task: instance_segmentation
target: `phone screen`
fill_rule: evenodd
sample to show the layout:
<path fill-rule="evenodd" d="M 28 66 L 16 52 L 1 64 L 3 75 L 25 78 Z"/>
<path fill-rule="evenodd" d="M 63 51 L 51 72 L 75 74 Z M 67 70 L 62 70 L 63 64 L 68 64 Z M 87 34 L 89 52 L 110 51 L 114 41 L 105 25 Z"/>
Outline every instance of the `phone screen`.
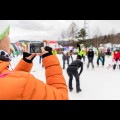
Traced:
<path fill-rule="evenodd" d="M 30 48 L 30 53 L 41 53 L 42 51 L 41 52 L 41 47 L 44 47 L 44 43 L 30 43 L 30 47 L 29 50 Z"/>

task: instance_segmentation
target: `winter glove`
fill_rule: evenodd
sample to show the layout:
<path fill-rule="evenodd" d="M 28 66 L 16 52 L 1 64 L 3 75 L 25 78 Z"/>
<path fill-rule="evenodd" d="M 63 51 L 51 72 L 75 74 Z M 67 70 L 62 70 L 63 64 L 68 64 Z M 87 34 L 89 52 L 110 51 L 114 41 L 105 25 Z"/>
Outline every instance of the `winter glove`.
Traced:
<path fill-rule="evenodd" d="M 49 52 L 44 54 L 43 53 L 42 58 L 44 58 L 48 56 L 53 55 L 52 52 L 52 48 L 47 46 L 43 49 L 45 49 L 45 51 Z"/>
<path fill-rule="evenodd" d="M 27 57 L 30 57 L 32 54 L 25 52 L 23 52 L 23 60 L 28 63 L 32 63 L 33 59 L 37 56 L 36 55 L 32 55 L 34 56 L 30 58 Z"/>

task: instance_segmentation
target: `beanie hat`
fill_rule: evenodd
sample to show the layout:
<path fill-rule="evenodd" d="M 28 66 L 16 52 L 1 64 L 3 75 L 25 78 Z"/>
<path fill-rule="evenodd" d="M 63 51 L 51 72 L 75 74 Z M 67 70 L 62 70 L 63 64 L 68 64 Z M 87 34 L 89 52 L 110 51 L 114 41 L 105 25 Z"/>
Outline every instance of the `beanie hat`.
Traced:
<path fill-rule="evenodd" d="M 80 44 L 77 44 L 77 47 L 80 47 Z"/>
<path fill-rule="evenodd" d="M 0 41 L 9 33 L 10 29 L 10 25 L 4 20 L 0 20 Z"/>
<path fill-rule="evenodd" d="M 78 54 L 77 56 L 78 57 L 76 58 L 81 60 L 81 58 Z"/>
<path fill-rule="evenodd" d="M 93 50 L 93 48 L 91 47 L 89 47 L 89 50 Z"/>

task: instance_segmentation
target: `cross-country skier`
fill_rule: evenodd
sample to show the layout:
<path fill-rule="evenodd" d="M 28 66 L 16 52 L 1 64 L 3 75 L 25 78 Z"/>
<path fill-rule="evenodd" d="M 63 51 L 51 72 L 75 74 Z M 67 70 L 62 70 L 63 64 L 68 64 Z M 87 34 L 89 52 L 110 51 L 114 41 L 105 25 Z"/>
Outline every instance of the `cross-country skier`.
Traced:
<path fill-rule="evenodd" d="M 100 47 L 98 49 L 98 53 L 97 64 L 99 68 L 99 59 L 102 63 L 102 66 L 104 66 L 105 60 L 105 50 L 103 46 L 101 44 Z"/>
<path fill-rule="evenodd" d="M 73 55 L 72 57 L 73 53 L 73 50 L 70 50 L 70 57 L 73 63 Z"/>
<path fill-rule="evenodd" d="M 119 65 L 119 70 L 120 68 L 120 53 L 118 49 L 116 49 L 113 55 L 115 56 L 113 56 L 114 62 L 113 69 L 115 70 L 117 65 Z"/>
<path fill-rule="evenodd" d="M 67 64 L 69 67 L 69 58 L 70 56 L 68 51 L 64 51 L 62 52 L 63 56 L 62 55 L 63 63 L 63 69 L 65 69 L 65 64 L 67 60 Z"/>
<path fill-rule="evenodd" d="M 67 69 L 67 73 L 69 77 L 69 90 L 72 91 L 73 89 L 72 85 L 73 75 L 75 77 L 76 81 L 76 91 L 77 93 L 81 92 L 80 85 L 80 76 L 83 70 L 83 62 L 81 62 L 80 57 L 81 56 L 77 56 L 77 60 L 73 61 L 68 67 Z M 78 72 L 78 69 L 81 68 L 80 72 Z"/>
<path fill-rule="evenodd" d="M 87 68 L 89 68 L 90 62 L 92 66 L 93 69 L 94 67 L 93 61 L 94 57 L 94 53 L 93 48 L 90 47 L 87 54 L 88 60 Z"/>

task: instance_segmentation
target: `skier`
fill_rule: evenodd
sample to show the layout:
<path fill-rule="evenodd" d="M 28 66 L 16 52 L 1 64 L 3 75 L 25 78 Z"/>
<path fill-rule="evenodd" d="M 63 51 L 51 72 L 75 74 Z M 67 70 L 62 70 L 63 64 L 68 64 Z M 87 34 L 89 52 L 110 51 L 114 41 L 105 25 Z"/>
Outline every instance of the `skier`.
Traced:
<path fill-rule="evenodd" d="M 70 50 L 70 57 L 73 63 L 73 55 L 72 57 L 73 53 L 73 50 Z"/>
<path fill-rule="evenodd" d="M 92 48 L 90 47 L 87 54 L 88 60 L 87 68 L 89 68 L 90 62 L 92 66 L 93 69 L 94 67 L 93 61 L 94 57 L 94 52 Z"/>
<path fill-rule="evenodd" d="M 114 61 L 113 70 L 115 70 L 117 65 L 119 65 L 119 70 L 120 68 L 120 53 L 118 49 L 115 50 L 113 55 L 115 55 L 113 57 Z"/>
<path fill-rule="evenodd" d="M 99 68 L 99 59 L 102 63 L 103 68 L 104 67 L 105 59 L 105 50 L 103 46 L 101 44 L 100 47 L 98 49 L 98 53 L 97 64 Z"/>
<path fill-rule="evenodd" d="M 85 49 L 83 43 L 80 47 L 80 44 L 77 44 L 77 49 L 78 53 L 77 54 L 81 59 L 82 61 L 82 58 L 85 64 L 85 58 L 86 54 Z M 81 49 L 81 47 L 82 47 L 82 48 Z"/>
<path fill-rule="evenodd" d="M 111 54 L 110 48 L 108 46 L 107 53 L 108 58 Z"/>
<path fill-rule="evenodd" d="M 78 52 L 78 57 L 79 55 L 82 61 L 82 58 L 85 64 L 85 59 L 86 53 L 84 49 L 84 48 Z"/>
<path fill-rule="evenodd" d="M 70 64 L 67 69 L 67 73 L 69 77 L 69 86 L 68 84 L 70 92 L 72 92 L 73 88 L 72 85 L 73 75 L 75 77 L 76 81 L 76 93 L 78 93 L 82 91 L 80 88 L 80 76 L 83 70 L 83 62 L 81 62 L 80 58 L 81 60 L 80 56 L 77 56 L 77 59 Z M 80 72 L 78 74 L 78 69 L 81 68 Z"/>
<path fill-rule="evenodd" d="M 67 60 L 67 64 L 69 67 L 69 56 L 70 58 L 69 52 L 65 51 L 62 52 L 63 56 L 62 55 L 63 63 L 63 69 L 65 69 L 65 63 Z"/>

